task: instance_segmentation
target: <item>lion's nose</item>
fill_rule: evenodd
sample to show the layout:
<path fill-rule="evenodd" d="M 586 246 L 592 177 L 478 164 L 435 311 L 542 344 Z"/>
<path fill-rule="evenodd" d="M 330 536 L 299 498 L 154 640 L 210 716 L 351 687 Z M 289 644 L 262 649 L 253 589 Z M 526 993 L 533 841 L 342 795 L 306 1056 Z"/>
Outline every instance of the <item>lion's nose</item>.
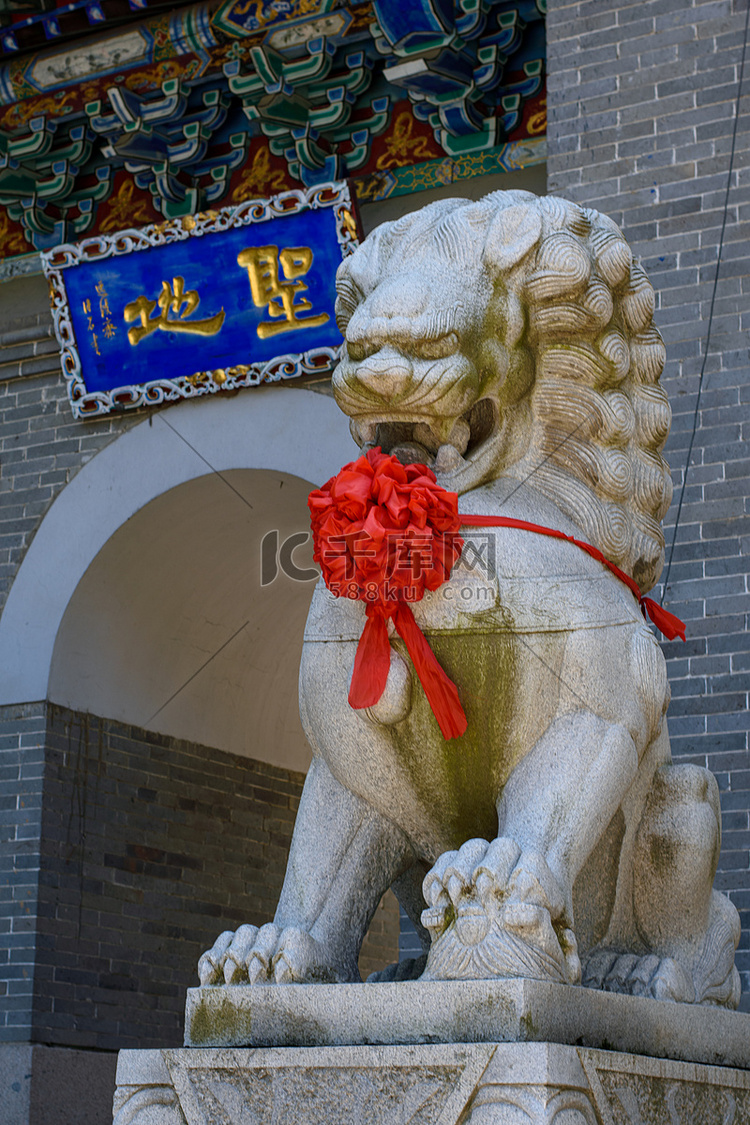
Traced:
<path fill-rule="evenodd" d="M 412 366 L 408 359 L 393 349 L 383 349 L 362 361 L 357 368 L 356 377 L 367 389 L 375 393 L 381 398 L 390 400 L 402 397 L 408 390 L 412 382 L 413 374 Z"/>

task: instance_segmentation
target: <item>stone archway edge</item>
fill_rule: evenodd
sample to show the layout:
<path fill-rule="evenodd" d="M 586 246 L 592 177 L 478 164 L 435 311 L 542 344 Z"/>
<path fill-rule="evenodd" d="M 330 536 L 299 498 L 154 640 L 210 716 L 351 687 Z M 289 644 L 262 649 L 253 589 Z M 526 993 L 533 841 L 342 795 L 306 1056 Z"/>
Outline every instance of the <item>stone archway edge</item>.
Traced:
<path fill-rule="evenodd" d="M 55 500 L 40 525 L 15 578 L 0 621 L 0 705 L 32 702 L 46 698 L 54 643 L 65 609 L 84 572 L 110 537 L 138 510 L 166 491 L 214 470 L 225 472 L 235 469 L 271 469 L 319 483 L 335 473 L 354 452 L 346 420 L 330 396 L 298 388 L 269 387 L 227 398 L 182 403 L 170 409 L 164 419 L 154 414 L 117 438 L 81 469 Z"/>

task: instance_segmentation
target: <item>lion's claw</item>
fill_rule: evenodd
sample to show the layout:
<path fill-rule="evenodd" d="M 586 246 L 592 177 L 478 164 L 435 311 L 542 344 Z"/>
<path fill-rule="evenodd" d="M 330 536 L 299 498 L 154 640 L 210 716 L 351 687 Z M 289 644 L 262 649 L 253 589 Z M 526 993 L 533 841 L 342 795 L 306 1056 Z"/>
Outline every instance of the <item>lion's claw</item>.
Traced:
<path fill-rule="evenodd" d="M 423 894 L 428 906 L 435 906 L 442 897 L 448 898 L 447 892 L 444 885 L 446 871 L 450 862 L 457 856 L 458 852 L 448 852 L 441 855 L 426 876 L 423 882 Z"/>
<path fill-rule="evenodd" d="M 253 954 L 249 961 L 247 973 L 247 979 L 249 984 L 254 985 L 264 984 L 268 982 L 269 976 L 269 967 L 266 961 L 260 956 Z"/>
<path fill-rule="evenodd" d="M 591 956 L 586 965 L 582 982 L 585 987 L 637 996 L 643 996 L 678 1002 L 694 1002 L 694 989 L 683 968 L 671 958 L 661 958 L 653 954 L 642 956 L 630 953 L 623 953 L 610 949 L 600 949 Z"/>
<path fill-rule="evenodd" d="M 500 885 L 506 885 L 521 855 L 521 849 L 515 841 L 507 837 L 499 837 L 490 843 L 482 859 L 478 864 L 476 870 L 477 874 L 485 874 L 494 882 Z"/>
<path fill-rule="evenodd" d="M 423 891 L 429 905 L 420 918 L 433 937 L 424 979 L 482 979 L 507 976 L 534 976 L 538 978 L 574 982 L 581 976 L 574 935 L 564 923 L 564 896 L 545 859 L 534 852 L 523 853 L 515 841 L 501 837 L 491 843 L 481 839 L 468 840 L 459 851 L 442 855 L 424 880 Z"/>
<path fill-rule="evenodd" d="M 490 846 L 484 839 L 470 839 L 456 852 L 447 853 L 453 858 L 446 864 L 442 880 L 451 898 L 455 902 L 460 895 L 473 884 L 477 871 L 478 865 L 485 859 Z"/>
<path fill-rule="evenodd" d="M 198 974 L 201 985 L 216 984 L 223 971 L 229 945 L 234 935 L 232 931 L 224 931 L 217 939 L 213 946 L 200 957 L 198 964 Z"/>
<path fill-rule="evenodd" d="M 227 950 L 223 973 L 225 983 L 230 985 L 240 983 L 247 979 L 248 971 L 247 956 L 254 944 L 258 933 L 258 927 L 251 925 L 242 925 L 235 933 Z"/>
<path fill-rule="evenodd" d="M 453 912 L 449 905 L 430 909 L 428 909 L 422 912 L 421 919 L 422 925 L 433 935 L 441 933 L 447 926 L 453 918 Z"/>
<path fill-rule="evenodd" d="M 258 985 L 315 982 L 333 982 L 347 978 L 329 964 L 319 943 L 306 931 L 293 927 L 283 929 L 274 923 L 268 923 L 260 928 L 250 925 L 240 926 L 236 932 L 226 931 L 219 937 L 212 948 L 201 956 L 199 963 L 199 976 L 201 985 Z"/>
<path fill-rule="evenodd" d="M 481 839 L 470 839 L 459 850 L 443 853 L 423 881 L 423 892 L 429 908 L 422 914 L 422 924 L 432 931 L 444 925 L 447 914 L 453 912 L 458 920 L 465 911 L 475 915 L 479 909 L 487 911 L 491 901 L 529 903 L 545 908 L 556 921 L 564 911 L 564 898 L 560 887 L 542 856 L 532 852 L 523 853 L 514 840 L 500 837 L 490 843 Z"/>
<path fill-rule="evenodd" d="M 275 961 L 274 968 L 274 981 L 278 984 L 288 984 L 297 982 L 294 971 L 283 951 Z"/>

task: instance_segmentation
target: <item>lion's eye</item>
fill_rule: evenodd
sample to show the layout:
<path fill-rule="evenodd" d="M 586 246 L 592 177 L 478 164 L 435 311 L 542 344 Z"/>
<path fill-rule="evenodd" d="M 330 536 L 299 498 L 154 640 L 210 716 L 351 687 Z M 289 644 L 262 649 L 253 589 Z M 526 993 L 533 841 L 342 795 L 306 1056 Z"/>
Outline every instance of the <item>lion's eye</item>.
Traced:
<path fill-rule="evenodd" d="M 451 333 L 439 339 L 422 341 L 418 347 L 418 352 L 420 356 L 426 359 L 437 359 L 446 357 L 454 353 L 458 347 L 458 336 L 454 333 Z"/>

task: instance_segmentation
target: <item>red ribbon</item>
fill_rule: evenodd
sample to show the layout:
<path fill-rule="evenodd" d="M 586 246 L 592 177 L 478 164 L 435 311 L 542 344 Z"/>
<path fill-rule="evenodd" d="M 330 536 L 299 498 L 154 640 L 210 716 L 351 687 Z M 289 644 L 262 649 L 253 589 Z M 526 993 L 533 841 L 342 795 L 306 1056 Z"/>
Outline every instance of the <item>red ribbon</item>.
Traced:
<path fill-rule="evenodd" d="M 397 631 L 403 640 L 444 738 L 451 739 L 461 736 L 467 728 L 467 720 L 461 704 L 456 686 L 443 670 L 418 624 L 408 603 L 401 601 L 392 609 L 369 603 L 366 610 L 366 622 L 357 649 L 348 699 L 351 706 L 356 709 L 372 707 L 379 701 L 385 688 L 390 665 L 390 646 L 386 621 L 391 616 Z"/>
<path fill-rule="evenodd" d="M 358 644 L 348 699 L 354 709 L 372 708 L 380 699 L 386 687 L 391 655 L 387 622 L 391 618 L 408 652 L 444 738 L 457 738 L 465 732 L 468 723 L 455 685 L 443 670 L 417 623 L 407 600 L 420 600 L 426 589 L 436 589 L 448 576 L 463 541 L 454 536 L 458 526 L 503 527 L 525 530 L 570 542 L 604 565 L 634 593 L 643 613 L 671 640 L 678 636 L 685 640 L 685 623 L 641 592 L 636 582 L 592 545 L 554 529 L 509 517 L 458 515 L 456 495 L 436 486 L 434 473 L 423 465 L 402 467 L 398 459 L 374 450 L 345 468 L 322 488 L 309 495 L 316 559 L 321 564 L 326 585 L 338 596 L 356 597 L 366 601 L 366 622 Z M 409 557 L 416 584 L 404 585 L 404 577 L 386 597 L 387 582 L 393 579 L 393 561 L 383 544 L 386 537 L 402 533 L 406 549 L 415 552 Z M 419 545 L 424 535 L 429 536 L 438 555 L 432 570 L 420 570 Z M 347 560 L 355 565 L 355 577 L 351 582 L 342 577 Z M 369 553 L 357 548 L 363 540 L 377 544 L 378 549 Z"/>
<path fill-rule="evenodd" d="M 621 581 L 628 586 L 638 601 L 644 617 L 648 617 L 670 641 L 679 636 L 685 642 L 685 623 L 675 615 L 666 610 L 652 599 L 644 596 L 636 582 L 628 575 L 605 557 L 602 552 L 592 545 L 568 535 L 558 530 L 521 520 L 504 517 L 482 516 L 461 516 L 461 526 L 497 526 L 521 529 L 568 541 L 572 543 L 603 564 Z"/>

